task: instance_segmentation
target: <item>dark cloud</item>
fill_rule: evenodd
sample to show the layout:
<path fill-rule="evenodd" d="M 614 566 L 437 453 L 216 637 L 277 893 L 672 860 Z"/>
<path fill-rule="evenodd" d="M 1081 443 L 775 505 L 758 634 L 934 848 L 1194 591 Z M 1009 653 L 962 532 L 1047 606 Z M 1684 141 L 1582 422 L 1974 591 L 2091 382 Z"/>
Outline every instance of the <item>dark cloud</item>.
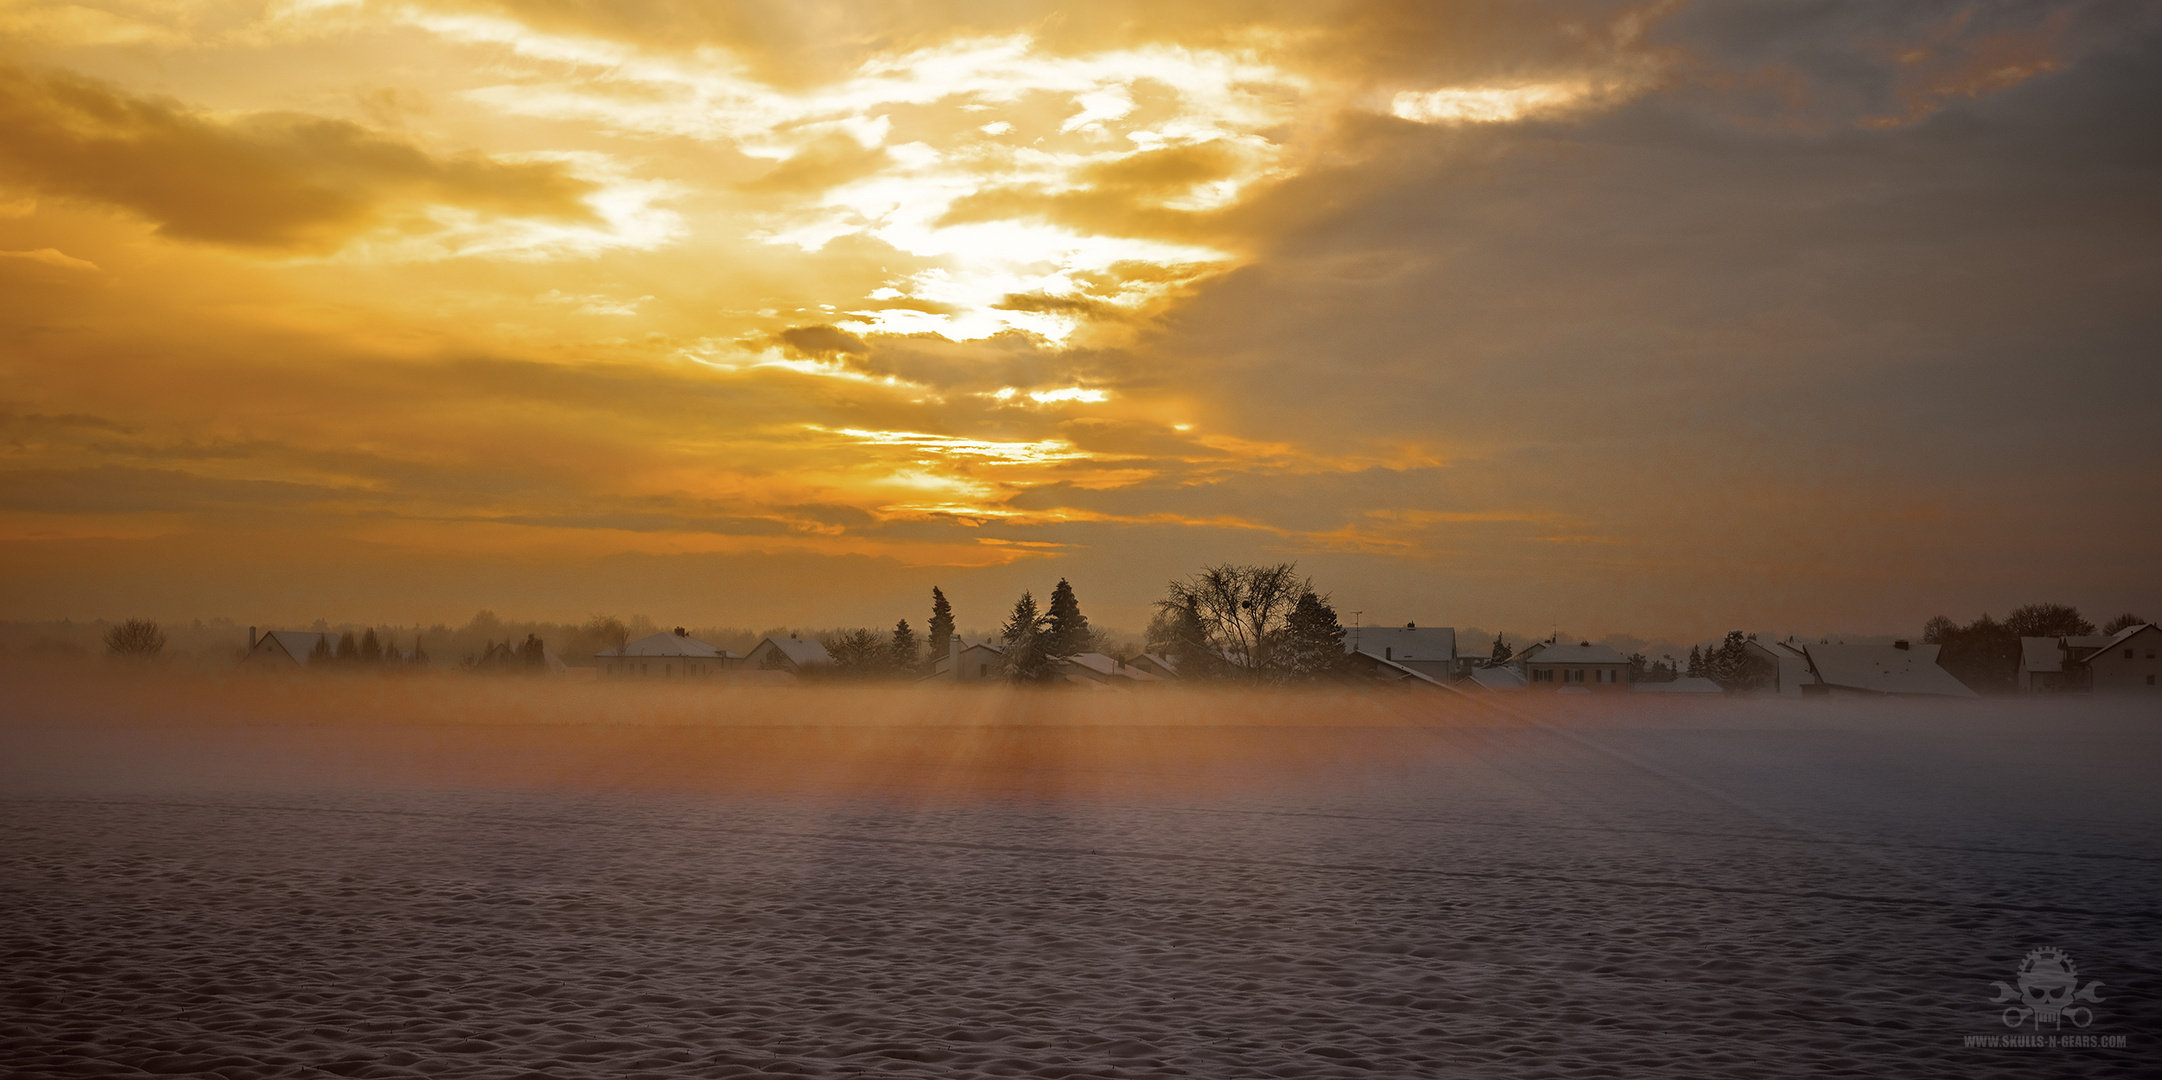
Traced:
<path fill-rule="evenodd" d="M 29 469 L 0 471 L 0 509 L 37 513 L 123 513 L 199 511 L 216 508 L 285 506 L 365 495 L 361 492 L 272 480 L 210 478 L 171 469 L 144 469 L 110 465 L 78 469 Z"/>
<path fill-rule="evenodd" d="M 1828 0 L 1807 4 L 1765 3 L 1695 4 L 1679 9 L 1650 32 L 1651 41 L 1675 49 L 1682 70 L 1672 93 L 1703 112 L 1746 126 L 1816 132 L 1841 126 L 1896 127 L 1920 121 L 1952 103 L 1983 98 L 2058 71 L 2154 29 L 2162 15 L 2153 5 L 2117 0 L 2060 0 L 2040 3 L 1931 0 L 1886 5 L 1859 0 Z"/>
<path fill-rule="evenodd" d="M 869 351 L 869 346 L 860 338 L 830 325 L 821 324 L 784 330 L 774 338 L 786 351 L 795 356 L 827 359 L 844 354 L 861 356 Z"/>
<path fill-rule="evenodd" d="M 291 114 L 260 114 L 230 122 L 209 118 L 171 102 L 135 97 L 100 82 L 69 73 L 40 73 L 0 65 L 0 176 L 53 195 L 113 204 L 144 216 L 171 237 L 253 248 L 316 250 L 336 247 L 359 233 L 385 224 L 423 231 L 433 227 L 417 214 L 429 204 L 447 204 L 487 214 L 595 221 L 583 199 L 594 187 L 553 163 L 505 163 L 475 154 L 444 157 L 350 122 Z"/>

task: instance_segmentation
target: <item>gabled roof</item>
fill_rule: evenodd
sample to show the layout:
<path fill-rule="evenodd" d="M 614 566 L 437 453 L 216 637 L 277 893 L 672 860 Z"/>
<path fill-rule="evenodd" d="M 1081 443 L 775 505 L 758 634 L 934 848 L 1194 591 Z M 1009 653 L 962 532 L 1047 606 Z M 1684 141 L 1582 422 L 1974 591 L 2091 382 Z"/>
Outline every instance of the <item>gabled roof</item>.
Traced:
<path fill-rule="evenodd" d="M 627 643 L 619 648 L 606 650 L 595 654 L 598 659 L 681 657 L 717 659 L 737 659 L 733 654 L 695 638 L 673 632 L 662 632 Z"/>
<path fill-rule="evenodd" d="M 1528 658 L 1528 662 L 1543 664 L 1626 664 L 1628 659 L 1616 650 L 1606 645 L 1585 643 L 1574 644 L 1555 643 L 1547 645 Z"/>
<path fill-rule="evenodd" d="M 1140 668 L 1134 667 L 1105 654 L 1090 652 L 1060 658 L 1061 662 L 1083 668 L 1102 676 L 1112 678 L 1125 678 L 1137 681 L 1161 681 L 1160 677 Z"/>
<path fill-rule="evenodd" d="M 1363 652 L 1375 657 L 1398 661 L 1453 663 L 1456 657 L 1456 634 L 1452 627 L 1399 627 L 1361 626 L 1346 629 L 1342 646 L 1347 653 Z"/>
<path fill-rule="evenodd" d="M 823 644 L 813 639 L 767 637 L 760 642 L 760 647 L 770 644 L 779 652 L 799 667 L 815 664 L 827 664 L 832 662 L 831 656 Z"/>
<path fill-rule="evenodd" d="M 1470 681 L 1486 690 L 1515 690 L 1525 688 L 1527 684 L 1523 675 L 1512 667 L 1504 666 L 1487 666 L 1473 669 L 1469 675 Z"/>
<path fill-rule="evenodd" d="M 258 649 L 263 638 L 273 639 L 295 662 L 305 664 L 318 641 L 327 639 L 327 645 L 334 655 L 339 639 L 339 634 L 335 632 L 293 631 L 270 630 L 263 633 L 257 640 Z"/>
<path fill-rule="evenodd" d="M 2062 668 L 2063 651 L 2058 638 L 2046 637 L 2021 637 L 2021 669 L 2030 673 L 2060 672 Z"/>
<path fill-rule="evenodd" d="M 1664 682 L 1640 682 L 1633 685 L 1633 692 L 1638 693 L 1673 694 L 1722 694 L 1725 690 L 1712 680 L 1705 678 L 1687 676 Z"/>
<path fill-rule="evenodd" d="M 2147 630 L 2154 628 L 2154 624 L 2137 624 L 2124 628 L 2114 635 L 2112 635 L 2080 659 L 2084 660 L 2098 658 L 2108 651 L 2137 636 Z"/>
<path fill-rule="evenodd" d="M 1768 654 L 1774 659 L 1783 660 L 1791 659 L 1806 661 L 1806 655 L 1802 647 L 1798 644 L 1780 640 L 1764 641 L 1751 637 L 1744 642 L 1744 648 L 1753 647 Z"/>
<path fill-rule="evenodd" d="M 1827 686 L 1875 693 L 1969 697 L 1979 696 L 1936 663 L 1941 646 L 1917 642 L 1905 650 L 1893 645 L 1814 644 L 1804 646 L 1815 675 Z"/>

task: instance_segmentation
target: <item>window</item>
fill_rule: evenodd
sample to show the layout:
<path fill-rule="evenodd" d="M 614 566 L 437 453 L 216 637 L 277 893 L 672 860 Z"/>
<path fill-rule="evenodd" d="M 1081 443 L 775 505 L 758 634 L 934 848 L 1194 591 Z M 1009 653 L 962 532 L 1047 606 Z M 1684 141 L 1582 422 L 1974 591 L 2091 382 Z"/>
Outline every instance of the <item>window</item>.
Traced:
<path fill-rule="evenodd" d="M 983 677 L 987 676 L 988 670 L 988 666 L 986 662 L 985 664 L 979 664 L 979 677 Z"/>
<path fill-rule="evenodd" d="M 1393 647 L 1385 647 L 1385 660 L 1389 660 L 1393 661 Z"/>
<path fill-rule="evenodd" d="M 2124 652 L 2124 658 L 2128 660 L 2134 659 L 2134 649 L 2126 649 Z"/>

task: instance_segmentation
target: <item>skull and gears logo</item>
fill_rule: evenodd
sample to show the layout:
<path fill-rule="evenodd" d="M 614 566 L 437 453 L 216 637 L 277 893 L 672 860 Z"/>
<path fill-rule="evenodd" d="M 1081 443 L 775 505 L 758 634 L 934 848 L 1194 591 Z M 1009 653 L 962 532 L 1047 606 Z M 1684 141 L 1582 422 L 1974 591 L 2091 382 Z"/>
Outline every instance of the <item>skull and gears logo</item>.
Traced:
<path fill-rule="evenodd" d="M 2077 1027 L 2084 1028 L 2093 1021 L 2093 1010 L 2074 1004 L 2079 1001 L 2102 1002 L 2097 992 L 2102 983 L 2094 980 L 2081 987 L 2074 963 L 2069 955 L 2056 948 L 2038 948 L 2028 953 L 2018 968 L 2016 988 L 2001 981 L 1994 983 L 1998 995 L 1992 1003 L 2009 1003 L 2001 1017 L 2007 1027 L 2019 1027 L 2031 1018 L 2037 1029 L 2046 1024 L 2061 1027 L 2062 1021 L 2068 1019 Z"/>

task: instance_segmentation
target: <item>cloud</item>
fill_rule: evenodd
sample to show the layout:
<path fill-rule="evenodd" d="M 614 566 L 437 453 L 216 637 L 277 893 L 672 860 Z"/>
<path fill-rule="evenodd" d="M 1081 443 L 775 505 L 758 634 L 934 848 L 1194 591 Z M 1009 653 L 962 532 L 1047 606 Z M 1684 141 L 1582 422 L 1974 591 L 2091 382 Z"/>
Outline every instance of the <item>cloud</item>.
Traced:
<path fill-rule="evenodd" d="M 790 355 L 809 358 L 828 359 L 844 354 L 863 355 L 870 349 L 862 339 L 829 325 L 788 328 L 777 335 L 776 340 Z"/>
<path fill-rule="evenodd" d="M 94 263 L 73 257 L 53 248 L 30 250 L 0 250 L 0 258 L 14 259 L 31 261 L 70 270 L 96 271 L 100 269 Z"/>
<path fill-rule="evenodd" d="M 82 469 L 24 469 L 0 471 L 0 510 L 69 514 L 198 511 L 215 508 L 286 506 L 361 494 L 354 492 L 273 480 L 211 478 L 171 469 L 148 469 L 109 465 Z"/>
<path fill-rule="evenodd" d="M 486 217 L 532 218 L 574 224 L 598 220 L 585 199 L 598 189 L 557 162 L 510 162 L 475 154 L 441 156 L 347 121 L 285 113 L 260 113 L 222 120 L 169 102 L 131 96 L 109 85 L 66 72 L 40 73 L 0 65 L 0 174 L 48 194 L 106 203 L 142 215 L 169 237 L 247 248 L 315 252 L 332 250 L 376 228 L 422 234 L 442 228 L 428 213 L 438 207 Z"/>

